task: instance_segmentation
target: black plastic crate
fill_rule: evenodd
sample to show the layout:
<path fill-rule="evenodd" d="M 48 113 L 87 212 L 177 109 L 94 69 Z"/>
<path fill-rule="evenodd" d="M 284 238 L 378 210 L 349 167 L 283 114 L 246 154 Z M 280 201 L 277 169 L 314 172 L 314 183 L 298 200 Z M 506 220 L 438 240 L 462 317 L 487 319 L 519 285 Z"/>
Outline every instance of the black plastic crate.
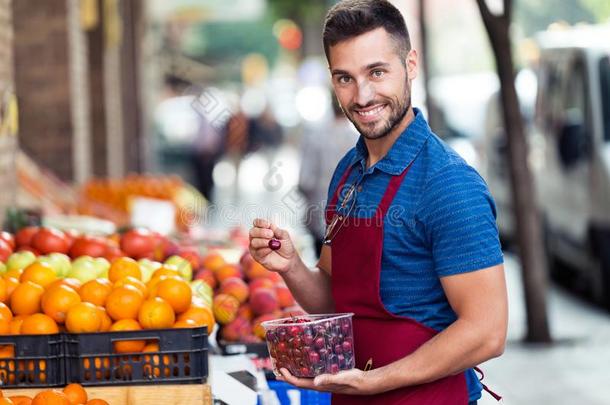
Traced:
<path fill-rule="evenodd" d="M 206 383 L 208 375 L 208 362 L 207 327 L 197 327 L 199 328 L 167 329 L 70 334 L 65 335 L 66 352 L 65 357 L 67 383 L 78 382 L 84 386 L 105 385 L 125 385 L 157 383 L 185 384 L 192 383 Z M 156 341 L 160 347 L 158 352 L 113 353 L 113 343 L 127 340 L 137 340 Z"/>
<path fill-rule="evenodd" d="M 0 387 L 4 388 L 13 387 L 37 387 L 60 386 L 65 384 L 64 351 L 63 338 L 61 334 L 54 334 L 50 335 L 0 335 L 0 354 Z M 9 353 L 12 346 L 14 353 Z"/>

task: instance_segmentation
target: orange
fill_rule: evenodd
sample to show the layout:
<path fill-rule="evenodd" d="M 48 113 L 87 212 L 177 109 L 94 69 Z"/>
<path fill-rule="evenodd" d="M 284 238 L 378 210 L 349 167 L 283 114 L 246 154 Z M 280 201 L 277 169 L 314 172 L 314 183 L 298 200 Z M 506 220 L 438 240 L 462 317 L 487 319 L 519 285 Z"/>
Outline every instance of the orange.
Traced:
<path fill-rule="evenodd" d="M 16 269 L 12 269 L 4 273 L 3 277 L 10 277 L 15 278 L 19 280 L 24 271 L 24 269 L 14 268 Z"/>
<path fill-rule="evenodd" d="M 0 405 L 14 405 L 15 403 L 10 398 L 6 398 L 2 397 L 1 399 L 0 397 Z"/>
<path fill-rule="evenodd" d="M 139 312 L 138 319 L 142 327 L 146 329 L 160 329 L 172 327 L 175 321 L 175 314 L 170 304 L 161 298 L 157 297 L 144 301 Z"/>
<path fill-rule="evenodd" d="M 127 340 L 123 341 L 114 341 L 114 351 L 117 353 L 140 352 L 142 351 L 146 344 L 146 340 Z M 132 319 L 124 319 L 116 322 L 111 326 L 110 331 L 128 331 L 141 330 L 142 328 L 138 322 Z"/>
<path fill-rule="evenodd" d="M 102 322 L 102 318 L 96 306 L 90 303 L 82 302 L 73 306 L 68 310 L 65 322 L 65 325 L 68 332 L 74 333 L 99 332 Z"/>
<path fill-rule="evenodd" d="M 94 372 L 97 380 L 102 380 L 104 377 L 106 380 L 110 379 L 110 362 L 108 358 L 95 357 L 93 364 L 93 370 L 98 370 Z M 89 370 L 91 365 L 92 365 L 90 359 L 86 358 L 83 361 L 83 367 L 88 371 L 85 371 L 85 380 L 92 380 L 92 375 Z M 103 377 L 102 372 L 105 372 Z"/>
<path fill-rule="evenodd" d="M 127 277 L 122 278 L 113 284 L 113 289 L 121 287 L 125 285 L 131 285 L 135 287 L 142 292 L 143 298 L 144 298 L 148 296 L 148 291 L 146 286 L 143 282 L 136 278 L 131 276 L 127 276 Z"/>
<path fill-rule="evenodd" d="M 10 335 L 11 328 L 10 327 L 12 321 L 9 321 L 5 319 L 0 319 L 0 335 Z"/>
<path fill-rule="evenodd" d="M 102 399 L 93 399 L 89 401 L 84 405 L 108 405 L 110 404 L 106 401 Z"/>
<path fill-rule="evenodd" d="M 72 288 L 66 285 L 57 285 L 48 289 L 43 295 L 41 299 L 41 307 L 44 313 L 52 318 L 59 323 L 64 323 L 68 309 L 81 302 L 81 299 L 78 293 Z"/>
<path fill-rule="evenodd" d="M 84 388 L 80 384 L 76 383 L 72 383 L 67 385 L 63 390 L 63 394 L 64 393 L 68 399 L 71 405 L 75 405 L 84 404 L 87 402 L 88 398 L 87 394 Z"/>
<path fill-rule="evenodd" d="M 20 316 L 15 316 L 10 323 L 10 334 L 13 335 L 19 335 L 21 330 L 21 326 L 23 322 L 27 317 L 28 316 L 22 315 L 18 315 Z"/>
<path fill-rule="evenodd" d="M 25 268 L 20 278 L 20 282 L 30 281 L 35 283 L 43 287 L 43 288 L 47 288 L 50 284 L 57 280 L 56 273 L 50 265 L 46 263 L 37 261 L 31 264 Z"/>
<path fill-rule="evenodd" d="M 106 303 L 106 309 L 109 315 L 113 320 L 132 319 L 136 319 L 143 301 L 143 298 L 140 290 L 131 285 L 126 285 L 113 290 L 108 297 Z"/>
<path fill-rule="evenodd" d="M 161 297 L 170 304 L 176 313 L 181 313 L 185 311 L 190 307 L 192 295 L 192 291 L 188 283 L 180 279 L 171 277 L 160 281 L 156 287 L 156 296 Z"/>
<path fill-rule="evenodd" d="M 14 356 L 14 346 L 10 345 L 3 345 L 5 346 L 0 346 L 0 358 L 13 358 Z"/>
<path fill-rule="evenodd" d="M 29 316 L 22 322 L 21 327 L 21 334 L 28 334 L 43 335 L 59 333 L 59 329 L 57 323 L 50 317 L 44 314 L 37 313 Z"/>
<path fill-rule="evenodd" d="M 8 398 L 12 400 L 14 405 L 31 405 L 32 401 L 32 398 L 22 395 L 19 395 L 15 396 L 11 396 Z"/>
<path fill-rule="evenodd" d="M 39 393 L 33 398 L 32 405 L 71 405 L 68 399 L 64 393 L 60 391 L 56 390 L 46 390 Z"/>
<path fill-rule="evenodd" d="M 97 306 L 97 308 L 100 314 L 102 320 L 101 325 L 99 331 L 101 332 L 109 331 L 112 324 L 112 321 L 107 312 L 105 308 L 101 306 Z"/>
<path fill-rule="evenodd" d="M 4 278 L 0 278 L 0 302 L 2 302 L 6 303 L 8 300 L 8 294 L 7 283 Z"/>
<path fill-rule="evenodd" d="M 14 315 L 29 315 L 40 312 L 40 306 L 41 298 L 44 293 L 44 287 L 30 281 L 25 281 L 17 286 L 11 296 L 10 303 Z"/>
<path fill-rule="evenodd" d="M 120 257 L 122 258 L 115 259 L 112 263 L 108 273 L 108 279 L 113 283 L 125 277 L 130 276 L 140 280 L 142 276 L 140 268 L 138 263 L 134 259 L 127 257 Z"/>
<path fill-rule="evenodd" d="M 82 285 L 82 284 L 78 279 L 72 278 L 65 278 L 63 279 L 58 279 L 49 285 L 47 288 L 48 289 L 52 288 L 58 285 L 66 285 L 72 288 L 76 291 L 78 292 Z"/>
<path fill-rule="evenodd" d="M 197 327 L 204 326 L 208 326 L 208 333 L 211 333 L 215 324 L 215 319 L 211 308 L 203 306 L 192 306 L 188 310 L 183 313 L 178 317 L 178 321 L 181 321 L 189 319 L 194 321 Z"/>
<path fill-rule="evenodd" d="M 159 355 L 145 355 L 144 358 L 145 366 L 144 364 L 143 370 L 144 374 L 148 376 L 153 375 L 158 378 L 161 374 L 159 364 L 160 366 L 160 360 Z M 157 342 L 153 342 L 146 345 L 142 351 L 143 353 L 154 352 L 159 352 L 159 347 Z M 169 355 L 163 355 L 162 360 L 164 365 L 170 365 L 170 359 Z M 169 376 L 171 371 L 166 367 L 164 375 Z M 154 368 L 151 366 L 155 366 Z"/>
<path fill-rule="evenodd" d="M 7 294 L 7 302 L 10 302 L 10 298 L 12 294 L 16 288 L 19 284 L 19 282 L 18 278 L 4 276 L 2 277 L 6 284 Z"/>
<path fill-rule="evenodd" d="M 95 305 L 101 306 L 105 305 L 108 296 L 112 290 L 112 283 L 106 279 L 98 278 L 87 282 L 80 288 L 79 293 L 81 300 L 85 302 L 89 302 Z"/>
<path fill-rule="evenodd" d="M 179 320 L 174 323 L 173 328 L 194 328 L 198 326 L 196 322 L 192 319 L 182 319 L 184 320 Z"/>
<path fill-rule="evenodd" d="M 151 278 L 147 284 L 148 291 L 150 299 L 158 295 L 157 294 L 158 286 L 160 282 L 171 278 L 172 279 L 183 281 L 183 280 L 180 276 L 176 275 L 162 275 L 158 276 L 155 276 Z"/>
<path fill-rule="evenodd" d="M 178 270 L 176 266 L 172 265 L 164 264 L 163 266 L 153 272 L 152 278 L 160 276 L 178 276 L 180 275 Z"/>
<path fill-rule="evenodd" d="M 4 321 L 8 322 L 12 321 L 13 317 L 13 314 L 6 304 L 2 303 L 0 303 L 0 320 L 4 320 Z"/>

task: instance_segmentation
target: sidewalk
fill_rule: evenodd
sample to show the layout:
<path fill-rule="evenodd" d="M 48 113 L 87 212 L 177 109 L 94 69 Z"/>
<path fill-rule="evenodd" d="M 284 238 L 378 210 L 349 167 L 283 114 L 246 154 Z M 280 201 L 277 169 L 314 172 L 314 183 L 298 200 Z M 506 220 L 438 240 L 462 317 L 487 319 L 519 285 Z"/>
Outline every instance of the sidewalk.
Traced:
<path fill-rule="evenodd" d="M 559 287 L 553 285 L 549 292 L 548 306 L 551 331 L 556 342 L 553 346 L 525 345 L 520 342 L 525 332 L 525 312 L 520 269 L 516 257 L 506 253 L 506 271 L 510 308 L 508 340 L 504 356 L 482 364 L 486 376 L 484 381 L 490 388 L 504 397 L 503 403 L 507 405 L 529 405 L 533 404 L 564 405 L 582 404 L 591 405 L 604 405 L 610 403 L 610 313 L 604 311 L 580 300 Z M 479 403 L 481 405 L 498 404 L 489 394 L 485 393 Z"/>

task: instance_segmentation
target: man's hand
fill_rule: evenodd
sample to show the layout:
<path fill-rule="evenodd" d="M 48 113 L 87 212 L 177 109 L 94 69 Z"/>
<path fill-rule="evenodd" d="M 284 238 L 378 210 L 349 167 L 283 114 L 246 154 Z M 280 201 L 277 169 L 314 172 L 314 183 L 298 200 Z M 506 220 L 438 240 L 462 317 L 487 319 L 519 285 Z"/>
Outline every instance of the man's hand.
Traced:
<path fill-rule="evenodd" d="M 300 388 L 340 394 L 359 395 L 371 395 L 379 393 L 379 384 L 376 384 L 375 379 L 371 373 L 358 369 L 352 369 L 340 372 L 336 374 L 323 374 L 313 378 L 299 378 L 291 375 L 287 369 L 283 368 L 280 371 L 283 377 L 277 378 Z"/>
<path fill-rule="evenodd" d="M 297 255 L 295 249 L 288 232 L 279 228 L 275 225 L 263 219 L 255 219 L 252 227 L 249 232 L 250 243 L 249 250 L 253 258 L 262 265 L 269 270 L 284 273 L 288 271 Z M 274 238 L 281 242 L 281 249 L 274 251 L 269 248 L 269 241 Z"/>

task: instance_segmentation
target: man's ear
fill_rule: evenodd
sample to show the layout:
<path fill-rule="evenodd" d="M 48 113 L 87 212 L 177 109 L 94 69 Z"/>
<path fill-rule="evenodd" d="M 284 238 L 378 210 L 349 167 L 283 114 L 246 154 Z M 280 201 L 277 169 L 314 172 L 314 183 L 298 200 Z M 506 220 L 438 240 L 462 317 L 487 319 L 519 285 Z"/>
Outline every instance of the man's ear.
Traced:
<path fill-rule="evenodd" d="M 409 80 L 413 80 L 417 77 L 418 67 L 418 55 L 416 49 L 412 49 L 408 52 L 406 60 L 406 66 L 408 78 Z"/>

